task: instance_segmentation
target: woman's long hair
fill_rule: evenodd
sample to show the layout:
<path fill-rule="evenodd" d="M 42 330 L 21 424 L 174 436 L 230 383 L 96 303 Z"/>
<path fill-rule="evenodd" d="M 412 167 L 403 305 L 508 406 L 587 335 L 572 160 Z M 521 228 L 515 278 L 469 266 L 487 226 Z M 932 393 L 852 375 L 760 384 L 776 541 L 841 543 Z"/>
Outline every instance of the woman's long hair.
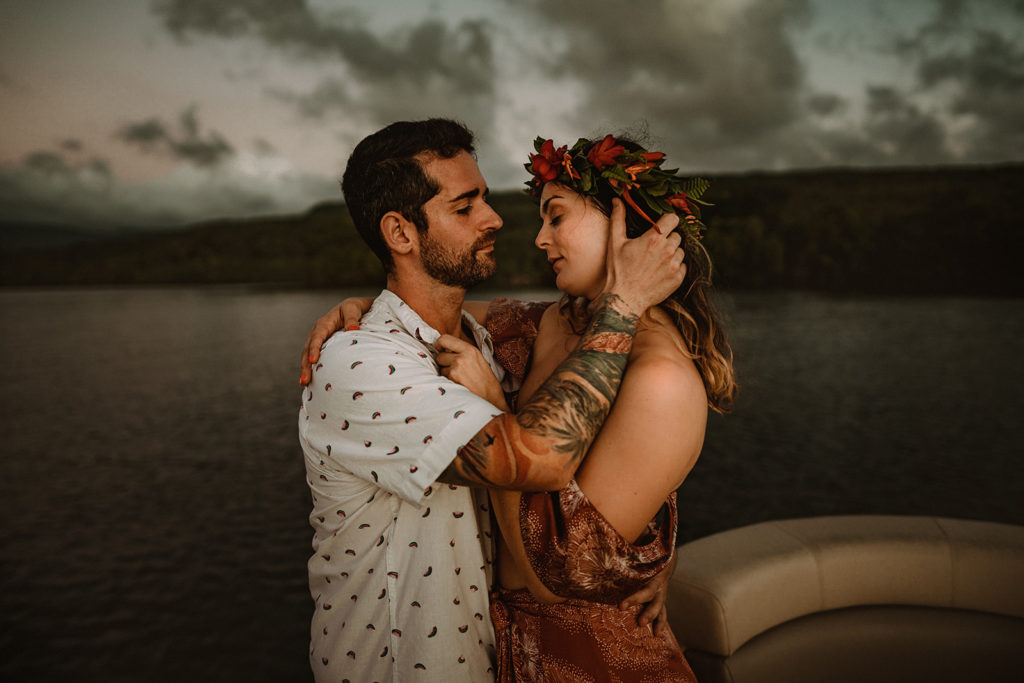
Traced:
<path fill-rule="evenodd" d="M 695 363 L 703 382 L 710 409 L 720 413 L 730 412 L 738 389 L 733 366 L 733 353 L 725 334 L 721 320 L 709 296 L 712 285 L 712 264 L 710 256 L 700 241 L 689 237 L 681 222 L 676 231 L 682 235 L 687 267 L 683 283 L 660 306 L 666 311 L 681 334 L 684 346 L 681 351 Z M 582 330 L 586 320 L 588 302 L 581 298 L 565 295 L 560 302 L 560 309 L 575 331 Z M 606 180 L 600 178 L 596 195 L 587 197 L 604 215 L 611 216 L 612 199 L 619 196 Z M 652 225 L 627 204 L 626 209 L 627 237 L 634 238 L 644 233 Z M 631 151 L 642 149 L 636 142 L 619 137 L 616 141 Z"/>

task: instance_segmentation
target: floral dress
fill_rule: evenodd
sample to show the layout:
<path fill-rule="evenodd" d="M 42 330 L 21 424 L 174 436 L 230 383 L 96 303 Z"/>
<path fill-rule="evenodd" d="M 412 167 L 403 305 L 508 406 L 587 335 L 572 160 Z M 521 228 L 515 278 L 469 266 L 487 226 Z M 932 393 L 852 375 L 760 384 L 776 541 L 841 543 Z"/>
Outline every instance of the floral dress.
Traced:
<path fill-rule="evenodd" d="M 523 492 L 519 509 L 519 522 L 527 558 L 536 576 L 552 592 L 567 600 L 557 603 L 541 603 L 526 589 L 498 589 L 492 593 L 490 610 L 497 641 L 497 681 L 595 682 L 600 681 L 661 682 L 675 681 L 692 683 L 696 680 L 673 636 L 656 636 L 649 627 L 636 625 L 641 606 L 621 611 L 617 604 L 646 584 L 666 566 L 672 555 L 677 526 L 676 493 L 672 493 L 639 539 L 632 543 L 621 537 L 592 504 L 574 481 L 558 492 Z M 486 325 L 494 343 L 495 357 L 513 376 L 524 377 L 544 306 L 500 299 L 491 304 Z"/>

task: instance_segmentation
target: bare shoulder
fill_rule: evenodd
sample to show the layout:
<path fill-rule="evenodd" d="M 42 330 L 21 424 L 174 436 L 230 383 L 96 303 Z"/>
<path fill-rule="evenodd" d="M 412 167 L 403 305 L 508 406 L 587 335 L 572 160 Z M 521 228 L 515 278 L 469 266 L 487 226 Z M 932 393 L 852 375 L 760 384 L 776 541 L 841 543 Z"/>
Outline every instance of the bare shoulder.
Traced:
<path fill-rule="evenodd" d="M 644 390 L 659 400 L 692 403 L 703 409 L 706 405 L 707 399 L 702 379 L 692 359 L 687 356 L 682 335 L 665 313 L 656 308 L 656 312 L 637 334 L 624 381 L 634 384 L 642 383 Z"/>
<path fill-rule="evenodd" d="M 485 324 L 489 308 L 492 302 L 490 301 L 468 300 L 463 302 L 463 309 L 467 312 L 481 325 Z"/>
<path fill-rule="evenodd" d="M 565 324 L 564 318 L 561 313 L 559 305 L 556 303 L 551 303 L 545 310 L 541 317 L 540 326 L 546 326 Z"/>
<path fill-rule="evenodd" d="M 550 343 L 556 340 L 563 340 L 569 337 L 575 337 L 567 320 L 560 310 L 559 306 L 553 303 L 545 309 L 539 321 L 537 330 L 538 334 L 536 341 L 538 345 L 543 345 L 545 342 Z"/>

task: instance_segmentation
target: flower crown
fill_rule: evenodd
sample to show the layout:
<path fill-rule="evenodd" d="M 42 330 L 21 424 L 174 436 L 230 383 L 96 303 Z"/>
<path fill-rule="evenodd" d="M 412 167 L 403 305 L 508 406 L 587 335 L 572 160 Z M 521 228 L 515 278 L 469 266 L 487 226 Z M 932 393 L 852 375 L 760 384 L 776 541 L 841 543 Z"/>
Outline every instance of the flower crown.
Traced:
<path fill-rule="evenodd" d="M 544 184 L 554 181 L 567 186 L 584 196 L 592 196 L 598 193 L 598 184 L 603 178 L 623 200 L 648 222 L 654 224 L 656 218 L 666 213 L 676 212 L 682 215 L 681 225 L 692 239 L 700 240 L 705 227 L 700 219 L 699 204 L 709 205 L 699 199 L 711 183 L 700 177 L 686 178 L 677 175 L 678 169 L 663 170 L 664 154 L 660 152 L 648 152 L 642 149 L 630 151 L 612 135 L 607 135 L 597 143 L 581 137 L 570 150 L 565 146 L 555 148 L 552 140 L 537 137 L 534 143 L 536 154 L 530 154 L 530 162 L 523 166 L 534 176 L 527 183 L 527 193 L 539 198 Z M 654 215 L 654 219 L 638 205 L 638 200 Z"/>

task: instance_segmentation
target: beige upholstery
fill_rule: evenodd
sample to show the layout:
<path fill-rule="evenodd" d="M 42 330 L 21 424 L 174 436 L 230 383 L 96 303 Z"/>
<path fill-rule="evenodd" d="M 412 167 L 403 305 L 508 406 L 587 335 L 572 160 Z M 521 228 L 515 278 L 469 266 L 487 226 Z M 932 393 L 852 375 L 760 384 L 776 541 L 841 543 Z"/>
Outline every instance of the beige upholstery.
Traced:
<path fill-rule="evenodd" d="M 838 516 L 767 522 L 716 534 L 681 546 L 668 600 L 672 628 L 698 673 L 712 671 L 716 680 L 784 680 L 796 672 L 781 670 L 781 678 L 766 678 L 776 655 L 788 661 L 799 651 L 802 661 L 817 660 L 819 669 L 842 662 L 843 641 L 852 644 L 845 652 L 863 652 L 853 659 L 870 667 L 872 657 L 884 661 L 900 651 L 922 650 L 924 659 L 948 674 L 956 664 L 942 664 L 944 656 L 960 652 L 977 666 L 979 656 L 1001 668 L 1024 662 L 1024 654 L 1007 651 L 1006 642 L 1020 642 L 1024 652 L 1024 526 L 931 517 L 871 516 Z M 966 628 L 975 644 L 968 647 L 958 635 Z"/>

